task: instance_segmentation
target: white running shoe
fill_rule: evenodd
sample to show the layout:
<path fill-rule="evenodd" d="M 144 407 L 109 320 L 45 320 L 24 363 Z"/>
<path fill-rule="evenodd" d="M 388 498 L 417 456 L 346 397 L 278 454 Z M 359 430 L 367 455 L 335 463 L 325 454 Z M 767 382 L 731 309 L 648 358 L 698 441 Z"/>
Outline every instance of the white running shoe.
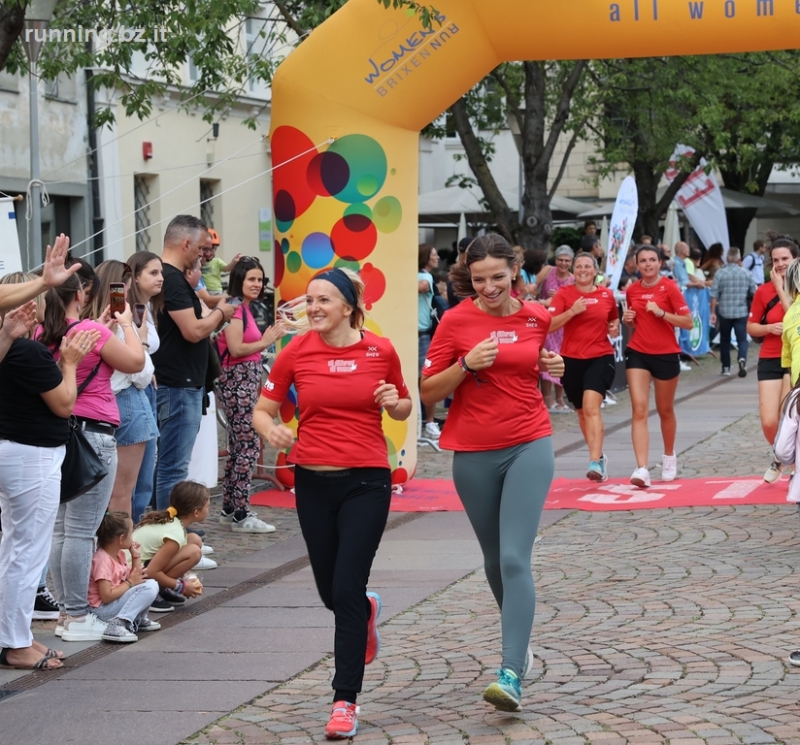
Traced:
<path fill-rule="evenodd" d="M 198 570 L 208 570 L 217 568 L 217 562 L 211 559 L 206 556 L 201 556 L 200 561 L 192 568 Z"/>
<path fill-rule="evenodd" d="M 649 470 L 645 467 L 637 467 L 630 478 L 630 483 L 635 486 L 642 488 L 650 487 L 651 484 Z"/>
<path fill-rule="evenodd" d="M 256 533 L 261 534 L 274 532 L 276 527 L 261 520 L 254 513 L 249 513 L 241 520 L 234 519 L 231 523 L 231 528 L 232 532 L 247 533 Z"/>
<path fill-rule="evenodd" d="M 661 481 L 674 481 L 677 475 L 677 460 L 676 453 L 670 456 L 666 455 L 662 455 L 662 470 Z"/>
<path fill-rule="evenodd" d="M 776 460 L 771 463 L 771 464 L 765 473 L 763 478 L 765 482 L 769 483 L 773 483 L 779 480 L 781 476 L 781 464 Z"/>
<path fill-rule="evenodd" d="M 440 428 L 436 422 L 429 422 L 424 425 L 423 432 L 423 436 L 432 439 L 438 439 L 441 434 Z"/>
<path fill-rule="evenodd" d="M 531 647 L 529 646 L 526 653 L 526 658 L 522 670 L 521 679 L 524 679 L 530 672 L 533 666 L 534 662 L 534 656 Z"/>
<path fill-rule="evenodd" d="M 682 371 L 689 371 L 693 368 L 690 365 L 681 360 L 679 363 L 679 369 Z"/>
<path fill-rule="evenodd" d="M 214 550 L 212 546 L 205 544 L 201 547 L 201 554 L 205 556 L 206 555 L 214 553 Z"/>

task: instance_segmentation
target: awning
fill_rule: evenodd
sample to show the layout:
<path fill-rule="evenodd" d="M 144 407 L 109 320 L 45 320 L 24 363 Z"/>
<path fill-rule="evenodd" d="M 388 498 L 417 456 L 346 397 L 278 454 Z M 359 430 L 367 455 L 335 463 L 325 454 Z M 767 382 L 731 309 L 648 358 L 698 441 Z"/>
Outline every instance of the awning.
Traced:
<path fill-rule="evenodd" d="M 481 190 L 473 185 L 466 188 L 455 186 L 445 188 L 419 195 L 418 212 L 419 216 L 438 215 L 454 215 L 457 223 L 459 214 L 472 215 L 484 215 L 488 213 L 481 202 L 483 196 Z M 550 206 L 552 211 L 576 215 L 596 204 L 579 201 L 556 195 L 551 200 Z M 504 199 L 512 211 L 518 211 L 519 198 L 517 189 L 501 190 Z"/>
<path fill-rule="evenodd" d="M 766 217 L 795 216 L 800 215 L 800 211 L 781 201 L 735 191 L 721 187 L 724 205 L 726 209 L 736 209 L 753 208 L 757 209 L 757 217 L 762 218 Z M 615 200 L 604 200 L 602 204 L 596 208 L 589 210 L 578 215 L 579 218 L 586 218 L 599 217 L 613 214 Z M 660 186 L 657 192 L 657 198 L 660 199 L 666 191 L 667 186 Z"/>

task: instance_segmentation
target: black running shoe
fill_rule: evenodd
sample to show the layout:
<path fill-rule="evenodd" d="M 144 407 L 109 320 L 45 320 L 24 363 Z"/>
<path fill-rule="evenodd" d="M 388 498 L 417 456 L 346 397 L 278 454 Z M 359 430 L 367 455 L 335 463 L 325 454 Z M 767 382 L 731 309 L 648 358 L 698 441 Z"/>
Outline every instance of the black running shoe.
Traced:
<path fill-rule="evenodd" d="M 150 612 L 158 613 L 162 613 L 171 612 L 175 610 L 172 604 L 166 601 L 159 594 L 151 605 L 149 609 Z"/>
<path fill-rule="evenodd" d="M 186 598 L 181 594 L 171 589 L 162 588 L 160 591 L 160 597 L 168 603 L 174 606 L 182 606 L 186 602 Z"/>

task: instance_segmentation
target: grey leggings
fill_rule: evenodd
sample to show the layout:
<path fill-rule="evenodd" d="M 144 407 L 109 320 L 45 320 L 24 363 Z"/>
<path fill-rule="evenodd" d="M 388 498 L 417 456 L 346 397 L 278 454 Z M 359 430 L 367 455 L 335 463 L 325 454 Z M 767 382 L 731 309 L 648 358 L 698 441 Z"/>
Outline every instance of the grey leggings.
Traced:
<path fill-rule="evenodd" d="M 554 456 L 551 436 L 504 449 L 475 452 L 456 452 L 453 461 L 453 477 L 456 488 L 482 549 L 486 576 L 501 613 L 503 652 L 502 667 L 521 674 L 531 633 L 535 607 L 535 590 L 531 567 L 531 554 L 542 510 L 554 474 Z"/>

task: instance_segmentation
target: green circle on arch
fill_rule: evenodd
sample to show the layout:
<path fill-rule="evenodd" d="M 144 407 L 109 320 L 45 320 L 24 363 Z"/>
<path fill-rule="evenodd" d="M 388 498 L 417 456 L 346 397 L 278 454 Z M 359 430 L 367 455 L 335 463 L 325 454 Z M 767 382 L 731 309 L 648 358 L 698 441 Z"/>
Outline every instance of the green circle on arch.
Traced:
<path fill-rule="evenodd" d="M 374 139 L 365 135 L 357 134 L 351 134 L 336 140 L 327 151 L 336 153 L 345 159 L 350 170 L 348 182 L 344 189 L 334 196 L 338 201 L 353 203 L 363 203 L 377 194 L 384 184 L 387 173 L 387 161 L 385 153 L 380 144 Z"/>
<path fill-rule="evenodd" d="M 402 220 L 402 207 L 400 202 L 395 196 L 388 196 L 382 198 L 375 204 L 373 212 L 373 221 L 377 229 L 383 233 L 390 233 L 395 231 L 399 226 Z"/>

